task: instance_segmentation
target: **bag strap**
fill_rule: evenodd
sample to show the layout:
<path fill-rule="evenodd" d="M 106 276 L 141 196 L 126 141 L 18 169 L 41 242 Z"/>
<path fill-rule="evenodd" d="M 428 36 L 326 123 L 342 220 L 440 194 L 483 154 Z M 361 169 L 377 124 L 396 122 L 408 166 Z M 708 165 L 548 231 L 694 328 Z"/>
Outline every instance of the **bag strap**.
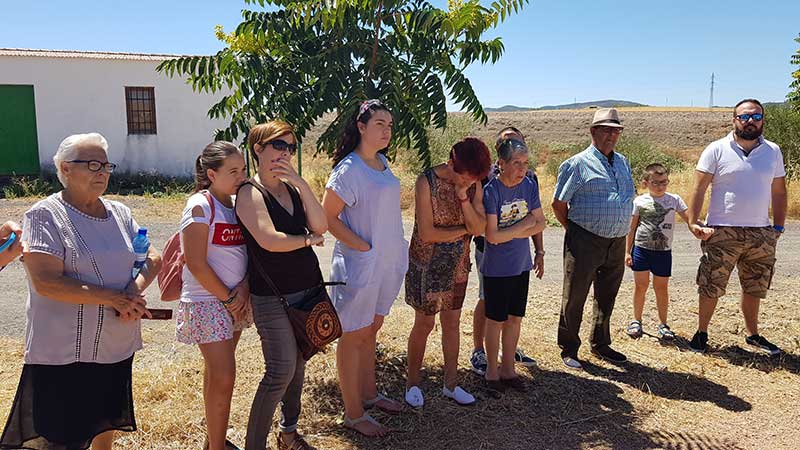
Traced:
<path fill-rule="evenodd" d="M 209 223 L 210 228 L 213 224 L 215 216 L 215 204 L 214 199 L 210 192 L 207 190 L 203 190 L 202 192 L 206 198 L 210 205 L 210 211 L 211 211 Z"/>
<path fill-rule="evenodd" d="M 273 291 L 273 292 L 279 299 L 284 307 L 285 308 L 289 308 L 289 305 L 285 297 L 280 292 L 259 261 L 255 258 L 252 259 L 257 270 L 262 277 Z"/>

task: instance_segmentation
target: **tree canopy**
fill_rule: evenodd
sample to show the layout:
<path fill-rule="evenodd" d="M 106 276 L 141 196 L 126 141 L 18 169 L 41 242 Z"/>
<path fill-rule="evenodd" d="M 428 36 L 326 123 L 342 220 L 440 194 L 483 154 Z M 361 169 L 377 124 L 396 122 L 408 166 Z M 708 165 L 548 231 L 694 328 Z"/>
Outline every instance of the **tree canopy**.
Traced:
<path fill-rule="evenodd" d="M 792 55 L 790 60 L 791 64 L 797 66 L 797 70 L 793 71 L 792 76 L 793 80 L 790 86 L 790 92 L 787 96 L 787 99 L 792 106 L 798 111 L 800 111 L 800 49 L 799 47 L 795 54 Z M 794 40 L 800 45 L 800 33 Z"/>
<path fill-rule="evenodd" d="M 234 32 L 227 34 L 219 26 L 216 33 L 228 46 L 212 56 L 189 56 L 163 62 L 157 69 L 171 76 L 186 76 L 195 91 L 219 93 L 223 96 L 208 112 L 211 118 L 230 118 L 229 127 L 217 131 L 217 139 L 233 140 L 245 136 L 253 124 L 279 118 L 294 124 L 300 140 L 324 113 L 333 112 L 335 117 L 317 141 L 317 151 L 332 152 L 339 135 L 361 101 L 378 97 L 392 109 L 394 121 L 393 148 L 414 148 L 425 166 L 431 165 L 427 128 L 444 128 L 447 124 L 446 103 L 448 96 L 477 122 L 486 123 L 486 114 L 464 71 L 472 63 L 496 63 L 505 50 L 500 37 L 486 38 L 486 34 L 526 5 L 529 0 L 497 0 L 485 7 L 477 0 L 449 0 L 446 10 L 423 0 L 245 0 L 249 5 L 262 7 L 259 11 L 243 10 L 243 19 Z"/>

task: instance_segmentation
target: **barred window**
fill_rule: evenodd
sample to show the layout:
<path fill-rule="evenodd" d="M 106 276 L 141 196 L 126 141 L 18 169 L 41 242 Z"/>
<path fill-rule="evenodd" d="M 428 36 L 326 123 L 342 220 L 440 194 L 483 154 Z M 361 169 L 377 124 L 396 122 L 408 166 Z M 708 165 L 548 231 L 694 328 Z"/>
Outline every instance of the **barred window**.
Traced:
<path fill-rule="evenodd" d="M 156 117 L 154 91 L 154 87 L 125 87 L 126 106 L 128 134 L 156 134 Z"/>

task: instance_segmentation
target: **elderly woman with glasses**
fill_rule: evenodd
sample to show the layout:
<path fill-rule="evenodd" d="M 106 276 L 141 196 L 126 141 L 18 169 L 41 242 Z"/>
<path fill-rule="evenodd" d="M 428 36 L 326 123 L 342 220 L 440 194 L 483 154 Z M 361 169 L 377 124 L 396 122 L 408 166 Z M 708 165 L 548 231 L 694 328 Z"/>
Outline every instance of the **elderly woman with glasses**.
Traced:
<path fill-rule="evenodd" d="M 132 431 L 136 430 L 132 392 L 132 356 L 142 345 L 139 318 L 150 317 L 142 291 L 155 279 L 161 265 L 160 256 L 151 247 L 144 267 L 134 280 L 130 276 L 135 259 L 132 242 L 139 229 L 128 207 L 102 197 L 116 164 L 108 162 L 107 141 L 98 133 L 68 136 L 60 145 L 53 159 L 59 180 L 65 189 L 35 204 L 25 215 L 23 223 L 24 263 L 28 274 L 29 288 L 24 364 L 15 399 L 0 441 L 0 448 L 111 449 L 115 430 Z"/>

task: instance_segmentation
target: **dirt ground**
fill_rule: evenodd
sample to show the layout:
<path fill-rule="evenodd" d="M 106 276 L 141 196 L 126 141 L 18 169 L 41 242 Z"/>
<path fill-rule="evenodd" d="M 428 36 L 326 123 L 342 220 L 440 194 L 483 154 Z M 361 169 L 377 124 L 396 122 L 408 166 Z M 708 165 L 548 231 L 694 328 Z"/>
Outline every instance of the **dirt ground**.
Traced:
<path fill-rule="evenodd" d="M 545 230 L 546 273 L 542 281 L 532 280 L 520 346 L 539 363 L 534 369 L 521 371 L 529 389 L 526 394 L 507 393 L 500 399 L 490 399 L 479 378 L 468 372 L 468 359 L 472 344 L 471 319 L 477 293 L 477 279 L 472 273 L 461 325 L 460 384 L 479 398 L 477 406 L 461 409 L 441 396 L 442 364 L 440 330 L 436 328 L 429 338 L 422 387 L 426 395 L 426 408 L 393 416 L 376 415 L 399 431 L 383 439 L 366 440 L 341 428 L 342 405 L 339 397 L 333 351 L 314 357 L 307 367 L 301 430 L 320 449 L 681 449 L 796 449 L 800 440 L 800 305 L 800 223 L 791 222 L 779 243 L 776 273 L 769 296 L 761 308 L 761 332 L 787 352 L 777 359 L 754 353 L 744 344 L 744 325 L 738 307 L 739 287 L 734 273 L 727 295 L 721 300 L 710 330 L 711 353 L 701 356 L 688 351 L 688 342 L 696 328 L 697 301 L 694 277 L 700 252 L 698 243 L 681 224 L 675 232 L 673 275 L 671 286 L 670 324 L 679 337 L 674 343 L 662 344 L 654 337 L 657 320 L 653 296 L 649 294 L 644 323 L 646 337 L 633 341 L 623 331 L 631 316 L 632 275 L 627 272 L 612 319 L 614 347 L 629 356 L 629 362 L 618 366 L 593 359 L 585 345 L 578 356 L 585 361 L 583 372 L 568 371 L 561 363 L 555 337 L 561 298 L 562 229 L 552 228 Z M 120 435 L 118 449 L 199 449 L 203 438 L 202 361 L 196 348 L 174 342 L 174 322 L 144 321 L 143 326 L 144 349 L 137 353 L 134 365 L 134 391 L 139 432 Z M 729 111 L 621 111 L 627 134 L 641 132 L 669 148 L 691 154 L 728 132 Z M 4 423 L 14 396 L 21 369 L 27 288 L 23 267 L 16 262 L 0 273 L 0 285 L 6 293 L 0 304 L 0 423 Z M 490 124 L 475 133 L 485 138 L 509 123 L 546 142 L 582 141 L 593 111 L 552 112 L 490 113 Z M 404 304 L 402 292 L 379 338 L 378 375 L 380 389 L 398 400 L 403 396 L 406 343 L 414 312 Z M 263 372 L 263 361 L 255 329 L 245 330 L 237 352 L 238 374 L 228 438 L 242 445 L 252 396 Z M 119 199 L 129 205 L 139 223 L 149 228 L 153 244 L 160 248 L 177 226 L 182 200 L 130 197 Z M 0 219 L 19 219 L 34 200 L 0 200 Z M 325 274 L 329 272 L 331 237 L 318 253 Z M 586 305 L 582 338 L 588 342 L 592 306 Z M 151 306 L 177 307 L 156 301 L 156 289 L 146 291 Z"/>
<path fill-rule="evenodd" d="M 783 357 L 770 359 L 745 347 L 743 324 L 737 305 L 738 283 L 731 283 L 729 295 L 721 301 L 710 332 L 713 352 L 703 357 L 686 350 L 696 325 L 697 303 L 693 280 L 699 253 L 698 243 L 682 226 L 676 231 L 674 272 L 671 290 L 671 325 L 679 336 L 675 344 L 661 344 L 652 335 L 657 324 L 652 294 L 648 301 L 644 323 L 648 336 L 633 342 L 622 331 L 630 318 L 631 274 L 627 273 L 611 323 L 615 348 L 627 354 L 631 361 L 618 367 L 592 358 L 585 345 L 581 350 L 585 371 L 570 372 L 561 365 L 555 337 L 560 302 L 562 229 L 546 229 L 546 273 L 543 281 L 533 280 L 520 345 L 539 362 L 537 367 L 523 373 L 530 390 L 525 394 L 507 394 L 500 400 L 491 399 L 483 390 L 481 380 L 468 371 L 472 311 L 477 294 L 477 281 L 473 273 L 463 314 L 460 366 L 461 385 L 476 394 L 481 402 L 473 408 L 460 408 L 441 397 L 441 344 L 438 328 L 430 335 L 423 388 L 428 398 L 424 411 L 408 411 L 397 417 L 380 416 L 401 431 L 389 437 L 368 441 L 341 429 L 341 411 L 332 352 L 314 358 L 308 367 L 301 428 L 320 449 L 567 449 L 600 448 L 625 449 L 792 449 L 800 438 L 795 424 L 800 418 L 800 279 L 794 269 L 800 266 L 800 225 L 791 223 L 779 246 L 777 273 L 770 296 L 761 309 L 762 332 L 788 352 Z M 199 449 L 203 431 L 201 384 L 202 362 L 195 348 L 175 343 L 173 322 L 144 321 L 145 348 L 136 354 L 134 383 L 139 432 L 121 436 L 117 443 L 124 449 Z M 4 421 L 14 396 L 21 367 L 26 291 L 23 267 L 15 262 L 0 274 L 0 283 L 7 294 L 0 305 L 0 420 Z M 380 337 L 379 378 L 382 389 L 395 398 L 402 398 L 405 372 L 405 345 L 414 315 L 400 297 Z M 229 435 L 236 442 L 243 442 L 248 410 L 263 367 L 257 333 L 252 329 L 245 332 L 238 350 L 239 371 Z M 161 246 L 177 223 L 162 217 L 179 214 L 176 206 L 163 208 L 152 218 L 152 199 L 127 198 L 136 218 L 149 227 L 154 245 Z M 30 201 L 0 201 L 0 217 L 15 217 Z M 331 237 L 318 254 L 325 274 L 329 270 Z M 587 341 L 592 306 L 587 305 L 582 336 Z M 156 301 L 156 290 L 151 287 L 147 292 L 151 306 L 176 307 Z"/>

